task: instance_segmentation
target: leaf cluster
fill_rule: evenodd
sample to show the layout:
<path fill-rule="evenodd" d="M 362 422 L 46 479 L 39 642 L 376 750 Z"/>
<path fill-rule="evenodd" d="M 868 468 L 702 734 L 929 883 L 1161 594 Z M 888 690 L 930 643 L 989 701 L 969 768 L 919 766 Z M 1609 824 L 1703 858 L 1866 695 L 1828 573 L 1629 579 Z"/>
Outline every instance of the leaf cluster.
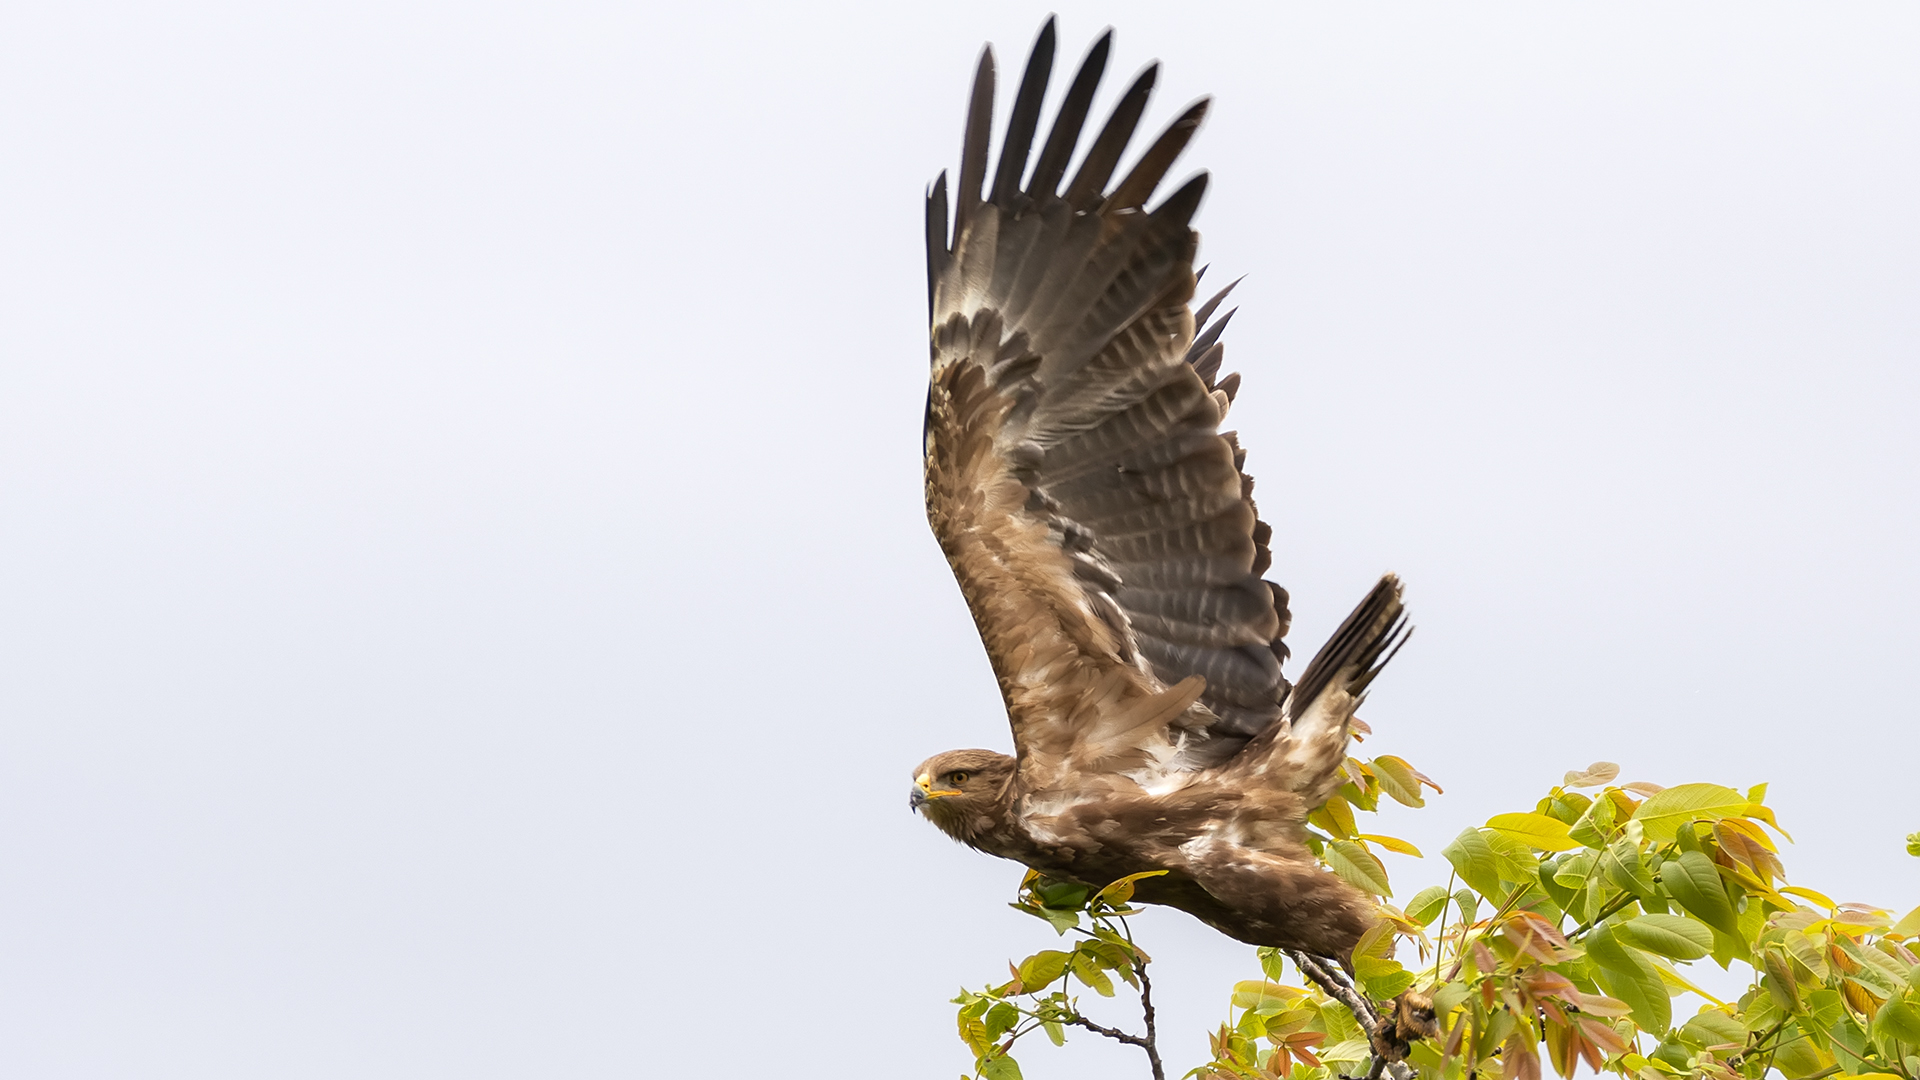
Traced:
<path fill-rule="evenodd" d="M 1115 997 L 1115 978 L 1139 990 L 1149 956 L 1135 945 L 1125 918 L 1140 911 L 1130 905 L 1136 881 L 1166 873 L 1154 871 L 1120 879 L 1097 891 L 1077 883 L 1053 880 L 1030 869 L 1022 881 L 1017 900 L 1009 906 L 1048 922 L 1060 936 L 1080 935 L 1070 948 L 1042 950 L 1009 965 L 1011 980 L 976 991 L 963 990 L 955 999 L 959 1035 L 976 1057 L 974 1077 L 986 1080 L 1020 1080 L 1021 1070 L 1011 1051 L 1020 1037 L 1040 1030 L 1056 1047 L 1066 1042 L 1066 1028 L 1075 1026 L 1108 1033 L 1081 1014 L 1072 984 L 1091 989 L 1102 997 Z M 1113 1031 L 1125 1041 L 1145 1041 Z"/>
<path fill-rule="evenodd" d="M 1602 763 L 1569 776 L 1527 811 L 1501 814 L 1460 833 L 1442 852 L 1452 874 L 1447 885 L 1422 889 L 1400 909 L 1392 905 L 1384 872 L 1341 857 L 1337 844 L 1378 839 L 1358 832 L 1350 808 L 1372 809 L 1343 788 L 1344 803 L 1315 815 L 1325 864 L 1349 882 L 1381 898 L 1382 925 L 1360 943 L 1352 960 L 1355 980 L 1374 1001 L 1386 1002 L 1409 990 L 1430 996 L 1442 1035 L 1413 1046 L 1407 1062 L 1425 1080 L 1539 1080 L 1544 1063 L 1566 1078 L 1580 1067 L 1648 1080 L 1676 1077 L 1759 1078 L 1771 1072 L 1796 1080 L 1841 1076 L 1920 1077 L 1920 907 L 1896 922 L 1882 909 L 1836 902 L 1814 890 L 1788 885 L 1776 838 L 1789 839 L 1765 803 L 1765 784 L 1742 793 L 1716 784 L 1613 784 L 1618 768 Z M 1193 1075 L 1322 1080 L 1372 1057 L 1367 1043 L 1325 1017 L 1345 1010 L 1314 988 L 1292 991 L 1280 985 L 1279 956 L 1261 951 L 1272 990 L 1266 1004 L 1246 1004 L 1249 982 L 1235 987 L 1234 1006 L 1243 1010 L 1214 1040 L 1215 1059 Z M 1707 961 L 1749 973 L 1749 988 L 1735 1001 L 1722 1001 L 1686 977 L 1687 965 Z M 1675 1018 L 1673 997 L 1690 992 L 1705 1002 L 1693 1016 Z M 1307 1031 L 1322 1035 L 1303 1059 L 1298 1050 Z M 1349 760 L 1349 776 L 1378 773 Z"/>

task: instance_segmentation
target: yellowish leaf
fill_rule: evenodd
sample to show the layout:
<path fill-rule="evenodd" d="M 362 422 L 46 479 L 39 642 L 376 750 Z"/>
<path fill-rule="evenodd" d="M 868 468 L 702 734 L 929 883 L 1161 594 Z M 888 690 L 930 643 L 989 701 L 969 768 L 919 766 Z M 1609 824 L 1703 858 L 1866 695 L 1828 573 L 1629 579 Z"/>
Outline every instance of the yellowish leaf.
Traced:
<path fill-rule="evenodd" d="M 1376 843 L 1390 851 L 1419 858 L 1423 856 L 1417 847 L 1409 842 L 1394 837 L 1372 834 L 1359 834 L 1357 839 Z"/>
<path fill-rule="evenodd" d="M 1540 813 L 1507 813 L 1496 815 L 1489 819 L 1486 827 L 1518 840 L 1532 847 L 1550 851 L 1567 851 L 1582 845 L 1569 837 L 1569 825 Z"/>
<path fill-rule="evenodd" d="M 1372 760 L 1372 770 L 1385 792 L 1396 801 L 1411 807 L 1420 807 L 1425 804 L 1420 788 L 1423 781 L 1438 791 L 1438 787 L 1403 759 L 1392 755 L 1383 755 Z"/>
<path fill-rule="evenodd" d="M 1900 919 L 1888 932 L 1888 936 L 1909 937 L 1920 935 L 1920 907 L 1916 907 Z M 1789 889 L 1781 891 L 1793 891 Z"/>
<path fill-rule="evenodd" d="M 1837 903 L 1824 894 L 1812 889 L 1798 886 L 1785 886 L 1778 890 L 1784 894 L 1809 900 L 1829 910 L 1837 908 Z"/>
<path fill-rule="evenodd" d="M 1696 821 L 1713 821 L 1745 815 L 1752 805 L 1741 793 L 1715 784 L 1695 783 L 1665 789 L 1650 796 L 1634 813 L 1634 820 L 1640 821 L 1648 837 L 1662 843 L 1673 841 L 1682 825 Z"/>
<path fill-rule="evenodd" d="M 1385 869 L 1376 856 L 1359 843 L 1352 841 L 1340 840 L 1326 846 L 1323 858 L 1328 867 L 1345 882 L 1373 895 L 1390 897 L 1391 893 Z"/>
<path fill-rule="evenodd" d="M 1744 816 L 1756 820 L 1763 821 L 1788 840 L 1792 842 L 1791 834 L 1779 826 L 1771 808 L 1755 803 L 1751 803 Z"/>

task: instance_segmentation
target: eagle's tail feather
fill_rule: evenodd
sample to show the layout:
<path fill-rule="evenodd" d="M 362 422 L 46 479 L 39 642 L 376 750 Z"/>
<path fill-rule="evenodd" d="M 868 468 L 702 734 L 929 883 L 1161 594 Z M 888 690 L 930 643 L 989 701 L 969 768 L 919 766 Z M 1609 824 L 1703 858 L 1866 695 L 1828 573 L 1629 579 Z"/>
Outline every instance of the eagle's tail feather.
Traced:
<path fill-rule="evenodd" d="M 1334 633 L 1306 669 L 1288 699 L 1286 726 L 1273 748 L 1291 788 L 1301 794 L 1311 806 L 1319 806 L 1337 785 L 1338 771 L 1346 753 L 1350 723 L 1369 686 L 1410 634 L 1402 598 L 1402 585 L 1396 574 L 1385 575 Z"/>

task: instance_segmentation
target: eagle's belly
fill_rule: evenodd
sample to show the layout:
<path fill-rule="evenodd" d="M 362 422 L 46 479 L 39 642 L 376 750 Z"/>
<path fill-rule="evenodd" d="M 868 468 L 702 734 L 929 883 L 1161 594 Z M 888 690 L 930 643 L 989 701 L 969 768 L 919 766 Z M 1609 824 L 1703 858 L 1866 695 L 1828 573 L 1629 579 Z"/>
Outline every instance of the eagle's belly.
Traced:
<path fill-rule="evenodd" d="M 1285 825 L 1243 800 L 1217 799 L 1192 789 L 1173 798 L 1151 795 L 1055 803 L 1055 812 L 1016 814 L 996 845 L 976 845 L 1052 877 L 1100 888 L 1128 875 L 1162 871 L 1136 885 L 1136 901 L 1181 909 L 1229 936 L 1251 944 L 1301 949 L 1345 960 L 1359 936 L 1373 921 L 1370 902 L 1318 865 L 1305 849 L 1285 835 Z"/>

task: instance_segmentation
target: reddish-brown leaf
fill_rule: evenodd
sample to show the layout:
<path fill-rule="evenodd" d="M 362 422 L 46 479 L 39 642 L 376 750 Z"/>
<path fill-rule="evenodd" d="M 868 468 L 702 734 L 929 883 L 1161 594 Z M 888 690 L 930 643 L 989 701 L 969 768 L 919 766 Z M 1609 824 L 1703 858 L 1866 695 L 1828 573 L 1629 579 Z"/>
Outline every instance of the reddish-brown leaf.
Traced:
<path fill-rule="evenodd" d="M 1501 928 L 1502 933 L 1522 954 L 1531 956 L 1543 963 L 1553 963 L 1565 958 L 1568 952 L 1568 943 L 1560 931 L 1544 918 L 1532 912 L 1516 912 L 1505 921 Z"/>
<path fill-rule="evenodd" d="M 1501 1051 L 1503 1080 L 1540 1080 L 1541 1075 L 1539 1057 L 1530 1039 L 1523 1035 L 1524 1026 L 1506 1038 Z"/>
<path fill-rule="evenodd" d="M 1476 940 L 1472 943 L 1471 951 L 1476 966 L 1480 973 L 1489 974 L 1496 970 L 1498 966 L 1497 958 L 1482 940 Z"/>
<path fill-rule="evenodd" d="M 1610 1026 L 1598 1020 L 1582 1017 L 1579 1022 L 1581 1029 L 1587 1039 L 1609 1054 L 1620 1054 L 1628 1052 L 1632 1047 Z M 1599 1072 L 1599 1065 L 1595 1064 L 1595 1071 Z"/>
<path fill-rule="evenodd" d="M 1750 870 L 1764 884 L 1770 886 L 1774 879 L 1784 879 L 1784 869 L 1778 856 L 1747 833 L 1742 827 L 1753 828 L 1745 822 L 1729 819 L 1714 824 L 1713 832 L 1722 853 L 1735 864 Z"/>

